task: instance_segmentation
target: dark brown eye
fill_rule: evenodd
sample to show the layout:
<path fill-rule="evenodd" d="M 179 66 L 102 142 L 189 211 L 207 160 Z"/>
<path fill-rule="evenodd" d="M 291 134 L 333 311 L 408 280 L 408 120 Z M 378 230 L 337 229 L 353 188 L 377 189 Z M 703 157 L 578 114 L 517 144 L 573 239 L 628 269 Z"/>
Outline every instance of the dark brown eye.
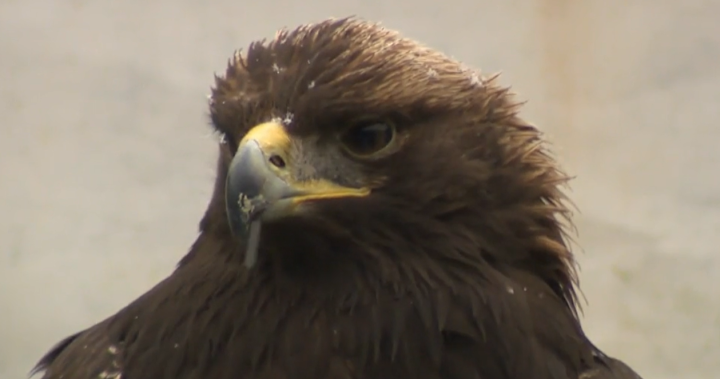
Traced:
<path fill-rule="evenodd" d="M 372 155 L 382 150 L 391 144 L 394 140 L 396 133 L 396 129 L 393 124 L 384 122 L 369 122 L 356 125 L 348 129 L 341 137 L 341 142 L 348 151 L 354 155 L 363 157 Z"/>

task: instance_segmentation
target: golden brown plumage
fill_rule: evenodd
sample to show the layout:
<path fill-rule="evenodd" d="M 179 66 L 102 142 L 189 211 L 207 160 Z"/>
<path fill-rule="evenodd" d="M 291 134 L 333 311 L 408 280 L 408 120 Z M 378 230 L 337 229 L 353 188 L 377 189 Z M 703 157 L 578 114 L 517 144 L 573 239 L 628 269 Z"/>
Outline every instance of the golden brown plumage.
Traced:
<path fill-rule="evenodd" d="M 276 379 L 405 378 L 432 379 L 582 379 L 639 378 L 625 364 L 601 354 L 584 335 L 577 317 L 574 263 L 561 222 L 568 213 L 560 187 L 567 179 L 545 149 L 539 131 L 517 116 L 519 105 L 494 78 L 485 78 L 446 56 L 371 23 L 346 18 L 304 26 L 290 32 L 281 32 L 269 43 L 253 43 L 245 54 L 234 55 L 224 76 L 217 78 L 209 106 L 213 125 L 222 136 L 214 194 L 200 226 L 200 236 L 171 276 L 110 318 L 60 343 L 38 365 L 47 378 L 199 379 L 250 378 Z M 248 236 L 241 231 L 251 222 L 263 225 L 256 265 L 244 265 Z M 283 203 L 289 191 L 299 189 L 312 196 Z M 260 197 L 250 196 L 247 188 L 264 184 Z M 271 182 L 278 186 L 276 193 L 267 189 Z M 262 160 L 251 165 L 248 156 Z"/>

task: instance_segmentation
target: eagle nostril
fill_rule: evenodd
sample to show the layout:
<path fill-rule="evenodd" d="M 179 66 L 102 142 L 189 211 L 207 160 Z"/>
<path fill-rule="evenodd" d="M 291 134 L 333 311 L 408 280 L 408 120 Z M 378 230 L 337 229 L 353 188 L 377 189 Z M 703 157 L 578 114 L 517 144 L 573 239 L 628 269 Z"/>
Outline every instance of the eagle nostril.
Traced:
<path fill-rule="evenodd" d="M 282 157 L 278 155 L 272 155 L 269 159 L 270 163 L 277 167 L 282 169 L 283 168 L 287 165 L 286 164 Z"/>

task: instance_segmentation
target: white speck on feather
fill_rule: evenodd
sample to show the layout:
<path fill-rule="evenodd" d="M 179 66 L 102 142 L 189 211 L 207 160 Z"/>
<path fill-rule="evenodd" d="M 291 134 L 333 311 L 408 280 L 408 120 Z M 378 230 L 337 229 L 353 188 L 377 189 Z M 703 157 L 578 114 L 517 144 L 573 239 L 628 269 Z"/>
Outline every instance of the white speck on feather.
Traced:
<path fill-rule="evenodd" d="M 113 355 L 117 353 L 117 347 L 111 345 L 111 346 L 107 347 L 109 348 L 107 349 L 108 353 L 113 354 Z"/>
<path fill-rule="evenodd" d="M 280 71 L 284 71 L 276 64 L 278 63 L 273 63 L 272 68 L 273 70 L 276 74 L 282 72 Z"/>
<path fill-rule="evenodd" d="M 513 294 L 514 294 L 514 289 L 512 287 L 508 286 L 507 289 L 508 293 Z"/>
<path fill-rule="evenodd" d="M 316 81 L 311 81 L 308 85 L 308 89 L 310 89 L 314 88 L 316 83 L 314 82 Z"/>
<path fill-rule="evenodd" d="M 282 124 L 286 126 L 293 122 L 294 114 L 291 112 L 287 112 L 285 116 L 282 121 Z"/>
<path fill-rule="evenodd" d="M 106 371 L 108 370 L 101 372 L 98 376 L 99 379 L 121 379 L 122 377 L 122 373 L 118 371 Z"/>
<path fill-rule="evenodd" d="M 180 346 L 179 345 L 178 343 L 175 343 L 173 347 L 176 349 Z"/>
<path fill-rule="evenodd" d="M 477 72 L 473 70 L 470 75 L 470 81 L 473 86 L 482 86 L 484 85 L 483 80 L 482 80 Z"/>
<path fill-rule="evenodd" d="M 481 76 L 478 71 L 464 64 L 460 64 L 460 69 L 464 74 L 468 75 L 471 85 L 476 86 L 484 86 L 485 82 Z"/>
<path fill-rule="evenodd" d="M 436 70 L 431 68 L 429 69 L 428 70 L 428 76 L 432 79 L 433 79 L 437 78 L 438 74 Z"/>

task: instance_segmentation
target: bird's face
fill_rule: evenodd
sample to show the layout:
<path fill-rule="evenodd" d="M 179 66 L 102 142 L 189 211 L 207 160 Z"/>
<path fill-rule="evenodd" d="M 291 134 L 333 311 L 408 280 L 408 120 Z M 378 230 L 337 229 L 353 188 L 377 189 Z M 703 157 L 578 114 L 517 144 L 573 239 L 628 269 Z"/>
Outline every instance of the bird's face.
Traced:
<path fill-rule="evenodd" d="M 264 224 L 271 224 L 295 219 L 302 223 L 303 216 L 309 214 L 322 215 L 324 209 L 350 207 L 347 212 L 358 211 L 350 205 L 358 206 L 382 186 L 383 181 L 380 175 L 367 167 L 371 161 L 378 161 L 388 157 L 401 148 L 401 137 L 395 124 L 389 120 L 376 119 L 358 122 L 329 130 L 324 133 L 311 133 L 304 135 L 294 135 L 289 132 L 288 125 L 276 119 L 250 127 L 239 141 L 227 173 L 225 195 L 228 220 L 232 232 L 248 238 L 248 233 Z M 253 265 L 257 248 L 251 247 L 246 257 L 247 265 Z"/>
<path fill-rule="evenodd" d="M 337 20 L 280 33 L 270 44 L 252 44 L 245 55 L 236 54 L 223 77 L 218 77 L 211 99 L 211 114 L 214 126 L 223 136 L 220 176 L 226 225 L 243 244 L 253 240 L 253 230 L 261 225 L 260 254 L 264 246 L 281 244 L 285 250 L 314 249 L 336 254 L 339 246 L 385 257 L 395 251 L 429 251 L 453 239 L 459 246 L 451 247 L 459 260 L 480 259 L 480 247 L 492 252 L 494 243 L 522 229 L 524 223 L 530 226 L 554 217 L 557 186 L 563 179 L 540 147 L 538 132 L 515 116 L 516 106 L 503 89 L 449 58 L 377 26 L 353 20 Z M 246 263 L 254 263 L 253 247 L 246 256 Z M 303 245 L 303 240 L 314 240 L 314 246 Z"/>
<path fill-rule="evenodd" d="M 368 160 L 379 160 L 402 148 L 396 125 L 389 121 L 379 120 L 359 123 L 324 135 L 311 134 L 304 136 L 295 136 L 288 133 L 286 125 L 274 120 L 254 126 L 242 137 L 228 170 L 226 186 L 226 202 L 230 226 L 235 233 L 245 233 L 252 222 L 269 222 L 300 214 L 314 204 L 326 202 L 330 200 L 361 199 L 369 196 L 382 185 L 382 179 L 366 170 L 362 170 Z"/>

